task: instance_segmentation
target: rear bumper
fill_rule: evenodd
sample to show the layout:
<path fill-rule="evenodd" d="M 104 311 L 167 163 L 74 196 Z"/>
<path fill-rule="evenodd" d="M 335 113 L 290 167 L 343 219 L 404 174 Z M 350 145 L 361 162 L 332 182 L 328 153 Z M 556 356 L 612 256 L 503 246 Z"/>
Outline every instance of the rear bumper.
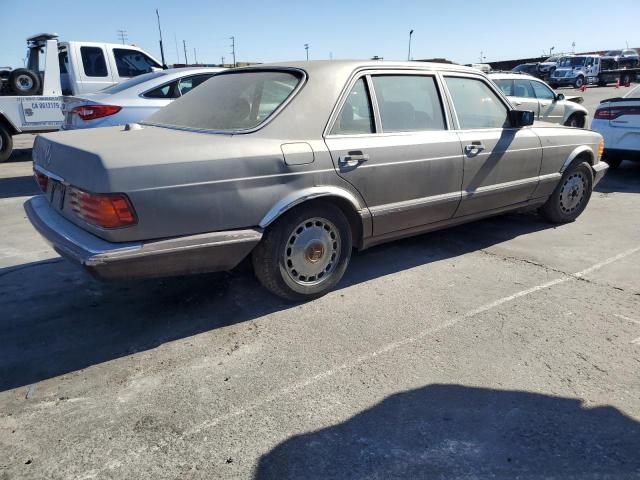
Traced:
<path fill-rule="evenodd" d="M 606 162 L 602 161 L 600 161 L 593 166 L 594 177 L 593 182 L 593 186 L 594 188 L 597 184 L 604 176 L 609 167 L 609 166 Z"/>
<path fill-rule="evenodd" d="M 54 210 L 43 196 L 36 196 L 26 202 L 24 206 L 28 217 L 35 228 L 56 251 L 66 258 L 83 267 L 96 277 L 105 280 L 127 279 L 170 276 L 229 270 L 233 268 L 244 259 L 261 239 L 263 233 L 258 229 L 237 230 L 201 234 L 146 242 L 134 242 L 118 243 L 108 242 L 95 236 L 71 223 Z"/>

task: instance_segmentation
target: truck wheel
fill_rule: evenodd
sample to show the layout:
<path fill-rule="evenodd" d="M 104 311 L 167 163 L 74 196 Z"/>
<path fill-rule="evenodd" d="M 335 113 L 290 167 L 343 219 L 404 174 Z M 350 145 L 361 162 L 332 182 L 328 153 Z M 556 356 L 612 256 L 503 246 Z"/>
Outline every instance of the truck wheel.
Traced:
<path fill-rule="evenodd" d="M 591 196 L 593 184 L 593 173 L 590 165 L 586 162 L 578 160 L 568 167 L 554 191 L 547 201 L 539 210 L 542 216 L 551 223 L 565 223 L 574 221 L 584 210 Z"/>
<path fill-rule="evenodd" d="M 564 125 L 566 126 L 578 128 L 584 128 L 585 126 L 585 118 L 584 114 L 581 114 L 575 113 L 570 115 L 570 116 L 567 120 Z"/>
<path fill-rule="evenodd" d="M 0 125 L 0 163 L 4 162 L 9 159 L 12 152 L 13 143 L 12 142 L 12 137 L 8 130 L 4 126 Z"/>
<path fill-rule="evenodd" d="M 620 85 L 625 86 L 631 83 L 631 75 L 628 73 L 626 73 L 621 76 Z"/>
<path fill-rule="evenodd" d="M 575 79 L 574 83 L 574 87 L 577 88 L 581 88 L 584 84 L 584 78 L 583 76 L 579 76 Z"/>
<path fill-rule="evenodd" d="M 11 72 L 9 78 L 9 84 L 14 93 L 18 95 L 35 95 L 39 93 L 41 85 L 40 77 L 34 72 L 25 68 L 19 68 Z"/>
<path fill-rule="evenodd" d="M 289 301 L 305 301 L 320 297 L 330 291 L 340 280 L 346 270 L 351 255 L 352 243 L 351 229 L 348 221 L 342 211 L 331 203 L 320 202 L 307 206 L 301 206 L 286 213 L 267 228 L 261 241 L 251 254 L 254 270 L 258 279 L 269 291 Z"/>
<path fill-rule="evenodd" d="M 559 84 L 555 83 L 550 83 L 550 87 L 555 90 L 556 89 L 559 87 Z"/>

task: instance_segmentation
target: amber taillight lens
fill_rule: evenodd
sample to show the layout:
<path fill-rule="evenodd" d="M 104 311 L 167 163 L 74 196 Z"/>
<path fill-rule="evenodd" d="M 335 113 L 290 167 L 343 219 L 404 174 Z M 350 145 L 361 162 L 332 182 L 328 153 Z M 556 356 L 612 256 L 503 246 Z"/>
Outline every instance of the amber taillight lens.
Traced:
<path fill-rule="evenodd" d="M 34 177 L 41 190 L 46 193 L 48 185 L 49 178 L 44 174 L 38 171 L 39 170 L 34 170 Z"/>
<path fill-rule="evenodd" d="M 126 195 L 122 194 L 95 194 L 84 191 L 71 186 L 68 193 L 69 197 L 69 204 L 76 215 L 88 223 L 95 225 L 102 228 L 121 228 L 137 224 L 137 217 L 132 205 Z"/>

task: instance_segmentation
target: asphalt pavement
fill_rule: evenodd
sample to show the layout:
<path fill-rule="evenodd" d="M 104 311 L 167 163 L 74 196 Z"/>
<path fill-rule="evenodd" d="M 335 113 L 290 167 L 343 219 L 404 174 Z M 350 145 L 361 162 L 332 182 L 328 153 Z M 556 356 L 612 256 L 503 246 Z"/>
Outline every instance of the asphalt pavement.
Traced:
<path fill-rule="evenodd" d="M 336 290 L 316 301 L 291 305 L 266 293 L 246 268 L 233 273 L 101 285 L 57 256 L 33 231 L 20 205 L 38 190 L 30 177 L 30 138 L 21 136 L 19 153 L 0 170 L 0 479 L 35 478 L 324 479 L 328 478 L 543 479 L 640 479 L 640 164 L 625 162 L 602 181 L 583 215 L 574 223 L 554 227 L 534 213 L 510 214 L 376 247 L 354 255 L 349 270 Z M 588 89 L 583 95 L 588 109 L 619 92 L 612 87 Z"/>

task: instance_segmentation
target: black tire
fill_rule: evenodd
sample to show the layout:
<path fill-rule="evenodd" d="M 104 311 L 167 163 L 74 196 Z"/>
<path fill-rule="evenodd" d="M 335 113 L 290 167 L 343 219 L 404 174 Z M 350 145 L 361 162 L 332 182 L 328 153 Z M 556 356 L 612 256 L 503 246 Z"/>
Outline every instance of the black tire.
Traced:
<path fill-rule="evenodd" d="M 0 163 L 7 161 L 11 155 L 13 146 L 12 137 L 10 133 L 4 126 L 0 124 Z"/>
<path fill-rule="evenodd" d="M 559 87 L 559 84 L 553 83 L 551 83 L 549 84 L 551 88 L 555 90 L 556 89 Z"/>
<path fill-rule="evenodd" d="M 615 156 L 610 155 L 606 155 L 603 157 L 603 161 L 604 161 L 608 164 L 610 169 L 614 170 L 618 168 L 621 164 L 622 162 L 622 158 Z"/>
<path fill-rule="evenodd" d="M 580 88 L 585 84 L 585 80 L 584 76 L 580 75 L 574 80 L 574 85 L 573 83 L 574 88 Z"/>
<path fill-rule="evenodd" d="M 584 128 L 585 126 L 585 115 L 583 114 L 578 113 L 574 113 L 570 115 L 570 116 L 567 120 L 564 125 L 567 126 L 577 128 Z"/>
<path fill-rule="evenodd" d="M 342 211 L 333 204 L 326 202 L 316 202 L 312 204 L 299 206 L 286 213 L 267 228 L 261 241 L 251 254 L 255 274 L 264 287 L 274 294 L 289 301 L 305 301 L 320 297 L 332 290 L 344 275 L 350 259 L 352 247 L 352 240 L 350 224 Z"/>
<path fill-rule="evenodd" d="M 551 223 L 564 223 L 573 222 L 584 210 L 589 201 L 592 192 L 593 184 L 593 173 L 590 165 L 586 162 L 581 160 L 577 160 L 568 167 L 554 191 L 547 201 L 539 210 L 542 216 Z"/>
<path fill-rule="evenodd" d="M 620 81 L 620 85 L 625 86 L 631 83 L 631 75 L 628 73 L 626 73 L 622 75 Z"/>
<path fill-rule="evenodd" d="M 40 92 L 41 82 L 39 75 L 31 70 L 24 68 L 20 68 L 10 72 L 9 78 L 9 84 L 13 92 L 17 95 L 35 95 Z"/>

